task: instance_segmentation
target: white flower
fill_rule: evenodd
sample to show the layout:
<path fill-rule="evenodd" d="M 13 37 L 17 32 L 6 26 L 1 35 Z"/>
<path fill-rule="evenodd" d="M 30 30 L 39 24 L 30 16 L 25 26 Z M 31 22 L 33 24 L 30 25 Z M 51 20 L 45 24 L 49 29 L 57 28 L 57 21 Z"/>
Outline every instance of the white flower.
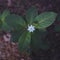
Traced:
<path fill-rule="evenodd" d="M 27 29 L 29 32 L 33 32 L 35 30 L 35 26 L 31 25 L 29 26 L 28 24 L 28 29 Z"/>

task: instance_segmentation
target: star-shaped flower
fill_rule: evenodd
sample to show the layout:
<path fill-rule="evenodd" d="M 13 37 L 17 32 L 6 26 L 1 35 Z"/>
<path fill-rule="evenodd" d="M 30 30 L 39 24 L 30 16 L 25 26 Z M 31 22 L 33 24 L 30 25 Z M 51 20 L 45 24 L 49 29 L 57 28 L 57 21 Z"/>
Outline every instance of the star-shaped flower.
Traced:
<path fill-rule="evenodd" d="M 28 24 L 28 29 L 27 29 L 29 32 L 33 32 L 35 30 L 35 26 L 31 25 L 29 26 Z"/>

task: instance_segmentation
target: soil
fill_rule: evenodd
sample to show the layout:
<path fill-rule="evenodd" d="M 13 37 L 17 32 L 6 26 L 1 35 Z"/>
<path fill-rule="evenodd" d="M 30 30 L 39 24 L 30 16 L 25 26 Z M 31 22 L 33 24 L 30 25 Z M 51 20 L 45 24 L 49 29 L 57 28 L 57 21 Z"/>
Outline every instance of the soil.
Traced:
<path fill-rule="evenodd" d="M 60 0 L 0 0 L 0 13 L 2 13 L 5 9 L 9 9 L 11 13 L 14 13 L 20 15 L 25 16 L 25 14 L 26 10 L 30 8 L 32 6 L 36 6 L 38 10 L 39 13 L 41 13 L 45 11 L 52 11 L 57 13 L 60 14 Z M 49 33 L 47 37 L 47 40 L 50 42 L 48 42 L 50 45 L 50 49 L 46 50 L 48 51 L 40 50 L 40 51 L 35 53 L 35 52 L 32 51 L 32 60 L 60 60 L 60 33 L 56 32 L 55 32 L 53 28 L 54 28 L 54 24 L 57 24 L 57 18 L 55 22 L 55 23 L 48 28 L 47 29 Z M 0 39 L 0 60 L 21 60 L 20 57 L 21 57 L 18 50 L 17 45 L 17 43 L 12 44 L 12 42 L 5 42 L 4 40 Z M 29 58 L 27 59 L 29 60 Z M 15 50 L 17 51 L 14 51 Z"/>

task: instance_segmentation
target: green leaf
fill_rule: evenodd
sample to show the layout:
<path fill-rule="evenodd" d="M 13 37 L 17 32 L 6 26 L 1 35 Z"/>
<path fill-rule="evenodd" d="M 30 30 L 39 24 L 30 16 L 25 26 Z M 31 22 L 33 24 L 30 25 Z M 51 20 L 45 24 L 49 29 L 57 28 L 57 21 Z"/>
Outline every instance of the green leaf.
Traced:
<path fill-rule="evenodd" d="M 12 34 L 11 41 L 15 42 L 19 42 L 18 41 L 20 37 L 23 32 L 23 30 L 21 29 L 17 29 L 19 30 L 16 30 L 10 33 Z"/>
<path fill-rule="evenodd" d="M 57 32 L 60 32 L 60 24 L 59 24 L 57 25 L 56 25 L 54 29 L 56 33 Z"/>
<path fill-rule="evenodd" d="M 8 16 L 5 21 L 7 22 L 7 24 L 14 28 L 18 27 L 16 26 L 24 27 L 26 25 L 24 20 L 21 16 L 13 14 L 12 14 Z"/>
<path fill-rule="evenodd" d="M 10 15 L 10 12 L 7 10 L 6 10 L 2 13 L 1 18 L 1 19 L 4 23 L 5 18 L 9 15 Z"/>
<path fill-rule="evenodd" d="M 11 29 L 11 27 L 5 22 L 3 23 L 1 29 L 2 27 L 2 30 L 6 31 L 10 31 Z"/>
<path fill-rule="evenodd" d="M 31 35 L 30 32 L 26 32 L 26 31 L 20 36 L 18 44 L 20 52 L 26 51 L 30 44 L 31 39 Z"/>
<path fill-rule="evenodd" d="M 60 22 L 60 14 L 58 15 L 56 20 L 59 22 Z"/>
<path fill-rule="evenodd" d="M 52 12 L 45 12 L 43 13 L 42 13 L 35 18 L 35 21 L 38 23 L 35 23 L 36 28 L 41 29 L 48 27 L 54 22 L 57 15 L 56 13 Z"/>
<path fill-rule="evenodd" d="M 0 14 L 0 21 L 1 19 L 1 15 L 3 14 Z"/>
<path fill-rule="evenodd" d="M 1 20 L 1 13 L 0 16 L 0 29 L 1 31 L 2 24 L 3 24 Z"/>
<path fill-rule="evenodd" d="M 38 12 L 36 7 L 32 7 L 28 9 L 26 13 L 26 18 L 27 22 L 31 24 L 33 22 L 34 22 L 35 17 L 38 15 Z"/>
<path fill-rule="evenodd" d="M 6 10 L 1 14 L 0 15 L 0 30 L 3 30 L 8 31 L 9 28 L 6 22 L 5 21 L 6 17 L 11 13 L 7 10 Z"/>
<path fill-rule="evenodd" d="M 58 24 L 55 23 L 55 27 L 54 28 L 55 32 L 60 32 L 60 14 L 58 15 L 56 21 L 57 19 Z"/>
<path fill-rule="evenodd" d="M 34 34 L 32 35 L 31 46 L 32 50 L 35 51 L 39 51 L 40 49 L 47 50 L 49 49 L 49 46 L 46 40 L 45 39 L 47 35 L 47 31 L 45 30 L 40 30 L 42 31 L 36 30 Z"/>
<path fill-rule="evenodd" d="M 1 20 L 0 21 L 0 30 L 2 26 L 2 24 L 3 24 Z"/>

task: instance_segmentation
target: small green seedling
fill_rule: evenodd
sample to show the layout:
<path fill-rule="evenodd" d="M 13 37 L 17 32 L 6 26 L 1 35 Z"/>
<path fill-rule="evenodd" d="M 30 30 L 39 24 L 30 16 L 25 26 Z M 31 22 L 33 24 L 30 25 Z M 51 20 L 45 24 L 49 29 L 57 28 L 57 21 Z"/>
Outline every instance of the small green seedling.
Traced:
<path fill-rule="evenodd" d="M 18 42 L 18 46 L 21 52 L 30 50 L 31 49 L 36 50 L 40 49 L 44 49 L 45 50 L 49 48 L 49 47 L 46 41 L 44 40 L 47 34 L 47 32 L 46 28 L 48 27 L 54 22 L 57 15 L 56 13 L 52 12 L 44 12 L 40 14 L 38 14 L 38 12 L 36 8 L 37 7 L 32 7 L 28 9 L 25 16 L 23 17 L 24 16 L 20 16 L 15 14 L 11 14 L 9 13 L 8 15 L 8 12 L 4 12 L 6 13 L 2 14 L 1 21 L 4 23 L 1 25 L 5 27 L 2 27 L 3 29 L 7 31 L 11 31 L 12 36 L 11 41 Z"/>

